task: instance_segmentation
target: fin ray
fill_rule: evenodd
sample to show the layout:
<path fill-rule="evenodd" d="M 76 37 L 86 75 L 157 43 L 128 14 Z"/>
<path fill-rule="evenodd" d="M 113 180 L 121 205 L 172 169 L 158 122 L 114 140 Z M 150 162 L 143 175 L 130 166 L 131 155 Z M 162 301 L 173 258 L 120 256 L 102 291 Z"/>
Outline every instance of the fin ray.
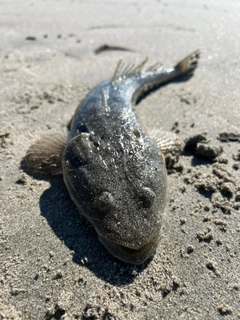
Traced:
<path fill-rule="evenodd" d="M 146 57 L 142 62 L 137 65 L 129 64 L 124 64 L 123 60 L 121 58 L 119 61 L 115 70 L 114 74 L 112 78 L 112 84 L 117 87 L 119 83 L 121 83 L 122 80 L 129 77 L 139 77 L 141 72 L 142 72 L 143 68 L 148 60 L 148 57 Z"/>
<path fill-rule="evenodd" d="M 191 73 L 196 69 L 198 62 L 198 60 L 200 56 L 200 50 L 197 50 L 192 53 L 176 64 L 175 69 L 180 71 L 181 74 L 190 73 Z"/>
<path fill-rule="evenodd" d="M 180 140 L 176 134 L 169 132 L 165 132 L 164 130 L 160 129 L 151 129 L 147 131 L 149 132 L 148 133 L 152 139 L 154 139 L 157 145 L 161 152 L 165 155 L 169 153 L 169 152 L 180 153 L 182 150 L 182 144 Z"/>
<path fill-rule="evenodd" d="M 68 133 L 65 129 L 60 131 L 52 132 L 36 141 L 27 151 L 25 158 L 26 163 L 29 169 L 34 173 L 46 175 L 56 175 L 62 173 L 62 155 L 65 148 L 69 140 Z"/>
<path fill-rule="evenodd" d="M 156 63 L 147 68 L 146 72 L 156 71 L 157 70 L 161 68 L 162 68 L 162 63 L 160 62 L 156 62 Z"/>

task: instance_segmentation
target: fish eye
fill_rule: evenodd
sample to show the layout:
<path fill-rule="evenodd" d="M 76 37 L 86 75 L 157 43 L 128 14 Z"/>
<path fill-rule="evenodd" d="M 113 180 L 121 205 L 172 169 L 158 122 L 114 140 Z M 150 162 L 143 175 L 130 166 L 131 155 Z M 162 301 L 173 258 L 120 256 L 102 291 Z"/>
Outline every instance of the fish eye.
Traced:
<path fill-rule="evenodd" d="M 99 208 L 101 211 L 105 211 L 111 209 L 113 206 L 114 202 L 114 198 L 110 192 L 105 191 L 99 196 L 98 200 L 98 204 Z"/>
<path fill-rule="evenodd" d="M 151 189 L 147 187 L 143 187 L 139 192 L 139 198 L 142 203 L 144 208 L 150 208 L 154 202 L 156 196 L 152 189 Z"/>

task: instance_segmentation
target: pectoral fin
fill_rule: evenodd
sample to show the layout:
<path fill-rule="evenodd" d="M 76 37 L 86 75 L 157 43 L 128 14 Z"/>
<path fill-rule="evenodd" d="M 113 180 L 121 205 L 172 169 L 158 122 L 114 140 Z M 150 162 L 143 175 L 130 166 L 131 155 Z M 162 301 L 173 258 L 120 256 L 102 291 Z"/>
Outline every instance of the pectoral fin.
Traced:
<path fill-rule="evenodd" d="M 36 141 L 33 145 L 31 145 L 26 154 L 25 159 L 27 166 L 33 173 L 45 175 L 55 175 L 62 174 L 62 158 L 63 152 L 69 140 L 69 134 L 66 129 L 50 133 Z"/>
<path fill-rule="evenodd" d="M 152 129 L 148 132 L 151 138 L 154 139 L 157 144 L 157 145 L 161 151 L 164 155 L 168 154 L 169 152 L 180 153 L 182 150 L 182 145 L 180 140 L 176 134 L 170 132 L 166 132 L 161 129 Z"/>
<path fill-rule="evenodd" d="M 173 167 L 175 163 L 177 163 L 179 156 L 179 155 L 183 149 L 182 143 L 181 142 L 177 135 L 171 132 L 166 132 L 161 129 L 152 129 L 147 131 L 150 136 L 156 143 L 162 154 L 164 155 L 167 169 L 169 169 Z"/>

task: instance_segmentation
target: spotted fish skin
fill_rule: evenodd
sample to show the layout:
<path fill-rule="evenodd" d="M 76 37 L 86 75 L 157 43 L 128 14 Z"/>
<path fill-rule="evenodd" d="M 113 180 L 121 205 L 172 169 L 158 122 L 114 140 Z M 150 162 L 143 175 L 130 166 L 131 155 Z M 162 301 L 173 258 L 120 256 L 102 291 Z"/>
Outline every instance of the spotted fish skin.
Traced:
<path fill-rule="evenodd" d="M 75 111 L 69 132 L 63 137 L 55 134 L 41 139 L 29 148 L 25 158 L 28 165 L 34 172 L 45 174 L 55 174 L 61 171 L 70 195 L 82 215 L 86 217 L 94 227 L 98 235 L 100 241 L 113 256 L 125 262 L 139 265 L 154 255 L 159 241 L 163 215 L 165 210 L 167 199 L 167 177 L 164 157 L 164 153 L 180 146 L 173 139 L 149 134 L 145 132 L 135 113 L 134 106 L 139 96 L 152 88 L 186 73 L 192 73 L 196 67 L 200 52 L 196 51 L 171 68 L 151 67 L 143 71 L 145 61 L 136 67 L 124 67 L 120 62 L 112 79 L 105 81 L 91 90 Z"/>

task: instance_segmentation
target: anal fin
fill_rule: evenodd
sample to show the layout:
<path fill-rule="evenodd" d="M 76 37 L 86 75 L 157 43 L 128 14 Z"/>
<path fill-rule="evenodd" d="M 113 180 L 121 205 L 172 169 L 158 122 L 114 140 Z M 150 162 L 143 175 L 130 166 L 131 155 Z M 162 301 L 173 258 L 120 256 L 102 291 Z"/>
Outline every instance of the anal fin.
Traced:
<path fill-rule="evenodd" d="M 46 175 L 55 175 L 62 174 L 62 156 L 65 148 L 69 140 L 69 135 L 67 130 L 59 130 L 61 131 L 56 131 L 48 134 L 44 136 L 38 140 L 32 145 L 30 147 L 27 151 L 25 158 L 26 163 L 28 168 L 30 169 L 32 173 Z"/>

